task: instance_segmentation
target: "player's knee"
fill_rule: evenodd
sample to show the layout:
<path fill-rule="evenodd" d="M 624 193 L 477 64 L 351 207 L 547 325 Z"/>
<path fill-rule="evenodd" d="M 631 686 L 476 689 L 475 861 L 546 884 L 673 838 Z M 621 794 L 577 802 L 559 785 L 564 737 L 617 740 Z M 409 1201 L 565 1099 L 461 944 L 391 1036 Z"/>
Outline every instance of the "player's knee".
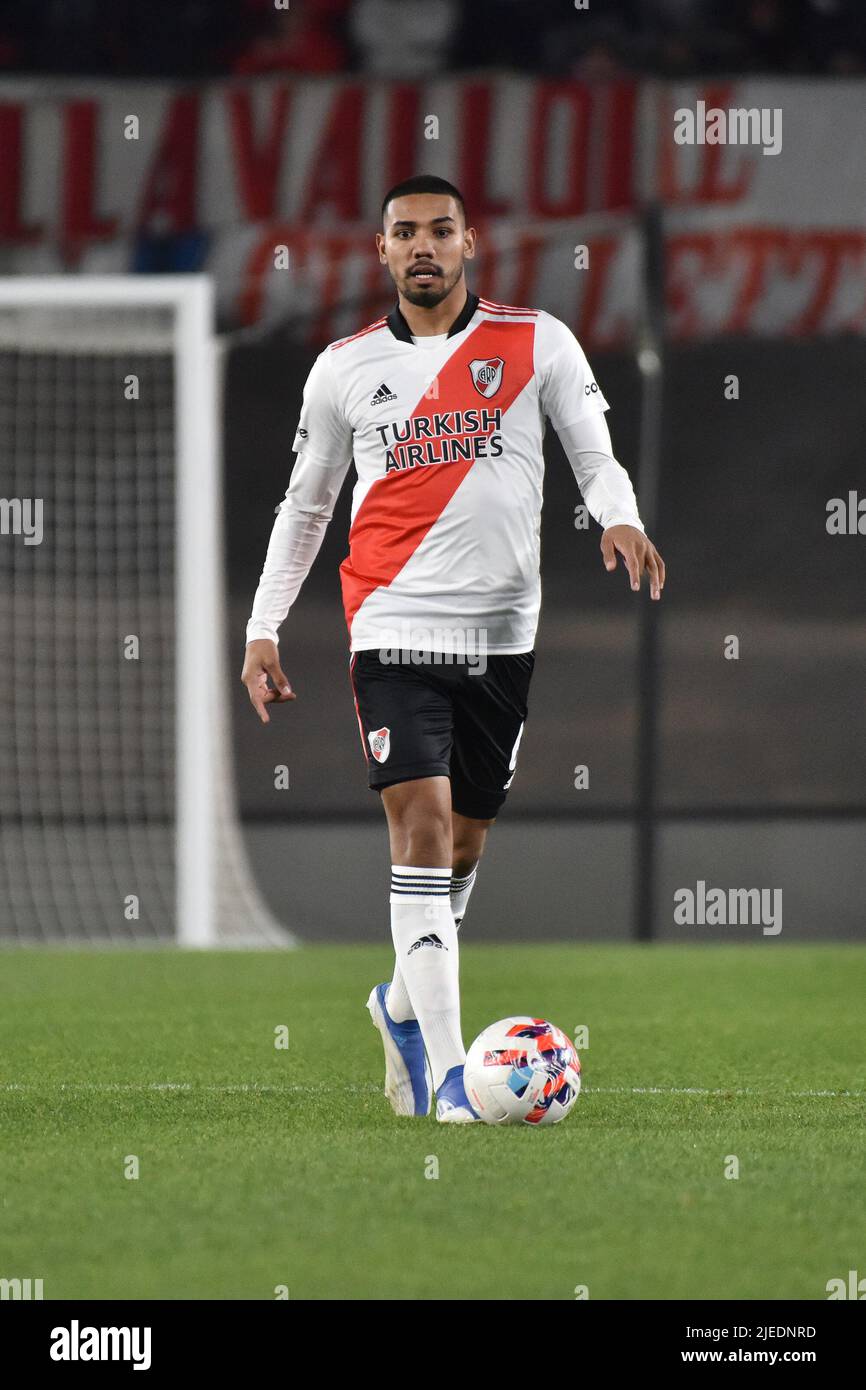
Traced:
<path fill-rule="evenodd" d="M 426 820 L 414 822 L 404 827 L 405 844 L 409 862 L 419 864 L 423 863 L 450 864 L 452 857 L 452 849 L 450 835 L 450 827 L 445 819 L 434 815 Z"/>
<path fill-rule="evenodd" d="M 451 864 L 452 847 L 450 811 L 436 804 L 418 802 L 404 807 L 392 821 L 392 841 L 406 863 L 419 864 Z"/>

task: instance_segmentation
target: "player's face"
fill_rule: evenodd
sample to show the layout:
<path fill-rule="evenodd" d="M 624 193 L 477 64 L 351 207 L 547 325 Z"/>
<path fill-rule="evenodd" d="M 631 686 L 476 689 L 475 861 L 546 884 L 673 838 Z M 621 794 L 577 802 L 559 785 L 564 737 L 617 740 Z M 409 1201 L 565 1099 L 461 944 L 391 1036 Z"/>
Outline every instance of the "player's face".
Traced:
<path fill-rule="evenodd" d="M 447 297 L 463 276 L 464 260 L 474 257 L 475 230 L 464 225 L 459 206 L 452 197 L 436 194 L 417 194 L 392 200 L 386 209 L 383 234 L 377 235 L 377 245 L 381 262 L 387 266 L 399 293 L 411 303 L 423 307 L 434 307 Z"/>

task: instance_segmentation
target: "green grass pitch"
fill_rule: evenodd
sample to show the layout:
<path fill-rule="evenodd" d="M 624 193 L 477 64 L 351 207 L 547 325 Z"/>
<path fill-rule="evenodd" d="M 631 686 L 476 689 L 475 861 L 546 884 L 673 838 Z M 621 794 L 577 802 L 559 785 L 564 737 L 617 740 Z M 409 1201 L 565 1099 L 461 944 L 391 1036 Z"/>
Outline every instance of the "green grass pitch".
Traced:
<path fill-rule="evenodd" d="M 787 946 L 775 941 L 748 947 L 473 946 L 467 938 L 461 956 L 465 1040 L 498 1017 L 521 1012 L 544 1015 L 568 1031 L 588 1025 L 583 1092 L 567 1121 L 547 1130 L 439 1126 L 434 1119 L 396 1119 L 381 1092 L 381 1046 L 364 1006 L 369 990 L 391 967 L 386 946 L 250 953 L 8 951 L 0 957 L 0 1277 L 43 1278 L 45 1298 L 272 1298 L 281 1284 L 293 1299 L 564 1299 L 586 1285 L 591 1299 L 718 1298 L 823 1299 L 827 1280 L 866 1268 L 866 1048 L 864 1044 L 866 949 L 854 946 Z M 288 1050 L 273 1046 L 280 1024 L 289 1027 Z M 123 1176 L 129 1155 L 139 1158 L 139 1178 Z M 728 1155 L 739 1159 L 739 1178 L 724 1177 Z"/>

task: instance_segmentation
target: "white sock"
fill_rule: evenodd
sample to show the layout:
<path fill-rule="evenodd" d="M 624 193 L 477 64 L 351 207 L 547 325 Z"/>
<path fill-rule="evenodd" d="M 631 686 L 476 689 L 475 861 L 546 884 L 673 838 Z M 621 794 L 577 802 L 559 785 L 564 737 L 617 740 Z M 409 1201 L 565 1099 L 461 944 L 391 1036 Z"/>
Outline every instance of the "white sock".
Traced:
<path fill-rule="evenodd" d="M 385 1005 L 388 1013 L 394 1022 L 401 1023 L 416 1019 L 396 955 L 391 981 L 385 997 Z"/>
<path fill-rule="evenodd" d="M 415 1018 L 408 992 L 396 957 L 391 982 L 386 997 L 386 1007 L 391 1018 L 398 1023 L 407 1021 Z M 455 928 L 459 930 L 476 877 L 477 865 L 466 876 L 458 877 L 452 874 L 450 888 L 450 899 Z"/>
<path fill-rule="evenodd" d="M 450 904 L 451 868 L 392 866 L 391 896 L 391 929 L 399 971 L 414 1014 L 418 1021 L 432 1071 L 434 1091 L 438 1089 L 449 1069 L 465 1061 L 460 1022 L 458 939 Z M 389 989 L 386 1005 L 392 1017 L 391 993 Z"/>
<path fill-rule="evenodd" d="M 463 919 L 471 892 L 475 882 L 477 864 L 464 878 L 452 875 L 450 896 L 451 908 L 458 930 Z"/>

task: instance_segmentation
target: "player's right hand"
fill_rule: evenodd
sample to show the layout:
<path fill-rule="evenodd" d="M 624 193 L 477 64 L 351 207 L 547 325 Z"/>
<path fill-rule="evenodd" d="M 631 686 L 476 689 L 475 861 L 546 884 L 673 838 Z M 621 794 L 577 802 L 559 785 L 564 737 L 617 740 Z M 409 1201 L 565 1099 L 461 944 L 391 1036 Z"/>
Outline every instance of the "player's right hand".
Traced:
<path fill-rule="evenodd" d="M 257 639 L 247 644 L 241 679 L 248 691 L 250 700 L 263 723 L 271 722 L 265 706 L 273 702 L 283 703 L 297 698 L 281 668 L 276 644 L 268 639 Z M 269 677 L 273 687 L 267 684 Z"/>

